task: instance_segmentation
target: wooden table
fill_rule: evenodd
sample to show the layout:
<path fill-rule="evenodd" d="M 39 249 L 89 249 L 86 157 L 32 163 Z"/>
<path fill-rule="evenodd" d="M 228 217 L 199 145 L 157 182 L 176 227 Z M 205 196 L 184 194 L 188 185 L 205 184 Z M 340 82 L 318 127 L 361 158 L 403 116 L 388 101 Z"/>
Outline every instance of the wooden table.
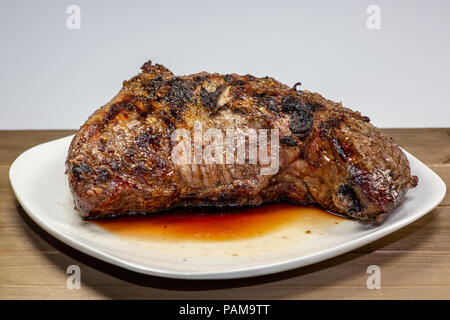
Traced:
<path fill-rule="evenodd" d="M 18 204 L 9 184 L 8 173 L 11 162 L 24 150 L 37 144 L 71 134 L 74 131 L 0 131 L 0 299 L 91 299 L 95 298 L 205 299 L 352 299 L 356 298 L 379 299 L 407 298 L 430 299 L 450 298 L 450 200 L 449 191 L 440 206 L 416 222 L 384 238 L 344 255 L 313 265 L 277 274 L 247 279 L 219 281 L 192 281 L 172 280 L 142 275 L 113 266 L 79 252 L 52 237 L 31 221 Z M 448 186 L 450 181 L 450 128 L 442 129 L 389 129 L 385 131 L 395 139 L 398 144 L 417 157 L 444 179 Z M 366 288 L 367 267 L 374 264 L 381 268 L 381 290 L 370 290 Z M 66 289 L 67 267 L 73 264 L 81 267 L 81 290 Z"/>

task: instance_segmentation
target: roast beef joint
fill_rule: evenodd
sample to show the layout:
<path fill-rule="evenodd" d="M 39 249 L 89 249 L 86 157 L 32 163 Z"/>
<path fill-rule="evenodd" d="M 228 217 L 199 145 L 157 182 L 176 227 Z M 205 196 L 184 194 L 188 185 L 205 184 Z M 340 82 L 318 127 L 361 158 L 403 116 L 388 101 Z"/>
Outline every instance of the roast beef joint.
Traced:
<path fill-rule="evenodd" d="M 318 94 L 285 85 L 270 77 L 259 78 L 249 75 L 200 73 L 184 76 L 176 76 L 164 66 L 149 62 L 142 66 L 142 72 L 124 83 L 119 93 L 107 104 L 96 111 L 82 126 L 71 142 L 66 164 L 70 187 L 78 212 L 86 219 L 113 217 L 128 214 L 157 212 L 177 207 L 220 206 L 258 206 L 268 202 L 287 201 L 300 205 L 315 204 L 327 210 L 365 223 L 380 224 L 401 202 L 408 190 L 417 185 L 418 178 L 412 175 L 407 157 L 393 140 L 371 124 L 368 118 Z"/>

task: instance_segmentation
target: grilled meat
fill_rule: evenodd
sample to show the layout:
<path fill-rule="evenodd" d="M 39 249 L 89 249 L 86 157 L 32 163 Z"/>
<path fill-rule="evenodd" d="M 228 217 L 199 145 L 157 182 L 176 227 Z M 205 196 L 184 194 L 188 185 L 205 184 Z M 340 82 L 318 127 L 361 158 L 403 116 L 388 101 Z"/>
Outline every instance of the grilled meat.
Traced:
<path fill-rule="evenodd" d="M 417 185 L 417 177 L 411 175 L 407 157 L 393 141 L 370 123 L 368 118 L 312 92 L 297 90 L 297 85 L 291 88 L 269 77 L 259 78 L 249 75 L 242 76 L 234 74 L 222 75 L 203 72 L 186 76 L 175 76 L 166 67 L 149 61 L 142 66 L 142 72 L 124 83 L 120 92 L 107 104 L 95 112 L 80 129 L 71 143 L 66 164 L 70 187 L 74 197 L 76 209 L 86 218 L 108 217 L 133 213 L 154 212 L 180 206 L 253 206 L 274 201 L 289 201 L 300 204 L 318 204 L 327 210 L 353 218 L 365 223 L 380 224 L 403 198 L 408 189 Z M 214 128 L 223 133 L 228 129 L 250 130 L 279 129 L 278 170 L 275 174 L 261 174 L 262 162 L 249 162 L 249 153 L 245 155 L 245 163 L 196 163 L 180 164 L 173 160 L 174 131 L 182 128 L 192 133 L 196 122 L 203 124 L 202 134 L 206 128 Z M 267 154 L 275 154 L 270 142 Z"/>

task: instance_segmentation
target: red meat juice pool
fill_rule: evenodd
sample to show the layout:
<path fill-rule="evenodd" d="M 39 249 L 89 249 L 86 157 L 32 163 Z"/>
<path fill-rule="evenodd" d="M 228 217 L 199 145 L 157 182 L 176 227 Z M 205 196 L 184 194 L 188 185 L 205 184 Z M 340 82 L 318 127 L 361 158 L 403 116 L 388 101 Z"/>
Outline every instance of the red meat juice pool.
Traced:
<path fill-rule="evenodd" d="M 243 208 L 184 208 L 144 215 L 120 217 L 110 219 L 94 220 L 93 223 L 108 231 L 118 235 L 141 239 L 168 239 L 166 238 L 189 240 L 217 241 L 236 240 L 257 237 L 280 229 L 291 224 L 302 223 L 302 228 L 298 232 L 313 233 L 316 226 L 321 229 L 338 224 L 346 219 L 332 214 L 318 207 L 306 206 L 301 206 L 285 203 L 277 203 L 257 207 Z"/>

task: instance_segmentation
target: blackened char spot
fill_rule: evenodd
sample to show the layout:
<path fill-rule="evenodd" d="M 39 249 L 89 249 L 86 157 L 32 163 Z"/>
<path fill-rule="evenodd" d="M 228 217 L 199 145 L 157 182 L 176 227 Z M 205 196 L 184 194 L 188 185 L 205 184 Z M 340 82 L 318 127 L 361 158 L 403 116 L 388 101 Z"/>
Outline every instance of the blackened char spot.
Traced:
<path fill-rule="evenodd" d="M 201 75 L 197 75 L 193 77 L 193 79 L 196 85 L 197 85 L 205 81 L 208 77 L 208 75 L 207 74 L 203 74 Z"/>
<path fill-rule="evenodd" d="M 91 167 L 89 165 L 85 164 L 80 164 L 82 165 L 74 165 L 72 168 L 72 172 L 76 178 L 82 174 L 87 173 L 91 171 Z"/>
<path fill-rule="evenodd" d="M 142 71 L 148 73 L 152 73 L 167 74 L 171 75 L 172 74 L 169 69 L 160 64 L 154 64 L 154 66 L 150 60 L 145 63 L 144 64 L 141 68 Z"/>
<path fill-rule="evenodd" d="M 301 82 L 297 82 L 293 85 L 292 89 L 296 91 L 297 91 L 297 87 L 300 86 L 301 86 Z"/>
<path fill-rule="evenodd" d="M 290 127 L 292 133 L 300 136 L 304 136 L 310 131 L 312 123 L 312 119 L 311 114 L 305 111 L 301 111 L 295 113 L 291 116 Z"/>
<path fill-rule="evenodd" d="M 179 122 L 182 122 L 183 120 L 182 114 L 181 110 L 179 106 L 172 106 L 169 110 L 170 115 L 174 118 L 173 119 Z"/>
<path fill-rule="evenodd" d="M 324 109 L 324 107 L 320 105 L 316 104 L 309 104 L 310 108 L 312 112 L 319 110 Z"/>
<path fill-rule="evenodd" d="M 278 107 L 279 103 L 278 99 L 274 96 L 273 96 L 271 92 L 265 91 L 264 92 L 258 93 L 256 92 L 252 93 L 252 97 L 256 102 L 259 106 L 265 106 L 269 111 L 276 112 L 280 111 Z"/>
<path fill-rule="evenodd" d="M 224 75 L 224 81 L 228 83 L 231 81 L 232 81 L 233 77 L 231 74 L 228 74 Z"/>
<path fill-rule="evenodd" d="M 183 112 L 187 104 L 191 102 L 193 97 L 193 92 L 195 88 L 194 82 L 191 79 L 173 78 L 165 83 L 171 87 L 166 93 L 163 99 L 169 106 L 168 112 L 173 120 L 180 122 L 183 120 Z M 170 126 L 166 121 L 166 125 L 167 123 L 170 128 Z"/>
<path fill-rule="evenodd" d="M 149 94 L 150 98 L 155 98 L 158 91 L 159 89 L 163 87 L 164 83 L 164 81 L 162 77 L 160 76 L 158 76 L 154 78 L 150 80 L 149 80 L 146 86 L 147 91 Z"/>
<path fill-rule="evenodd" d="M 130 111 L 134 111 L 135 107 L 132 102 L 128 101 L 125 101 L 127 100 L 112 104 L 109 108 L 104 117 L 104 123 L 106 123 L 112 120 L 121 112 L 125 110 Z"/>
<path fill-rule="evenodd" d="M 149 146 L 151 146 L 153 148 L 158 148 L 160 144 L 159 141 L 159 137 L 160 136 L 149 133 L 146 132 L 141 134 L 136 138 L 136 144 L 141 148 L 146 148 Z"/>
<path fill-rule="evenodd" d="M 293 95 L 289 95 L 282 99 L 282 110 L 283 112 L 291 115 L 290 124 L 290 129 L 292 133 L 297 135 L 301 137 L 306 136 L 309 132 L 312 126 L 312 116 L 311 107 L 302 103 L 299 98 Z"/>
<path fill-rule="evenodd" d="M 105 181 L 109 180 L 110 176 L 107 170 L 103 168 L 101 169 L 97 172 L 98 179 L 102 182 L 106 182 Z"/>
<path fill-rule="evenodd" d="M 418 176 L 413 175 L 412 177 L 411 175 L 411 183 L 410 181 L 411 187 L 416 187 L 418 184 L 419 180 Z"/>
<path fill-rule="evenodd" d="M 323 138 L 325 139 L 329 137 L 333 137 L 335 134 L 334 129 L 339 129 L 343 121 L 344 121 L 342 117 L 332 117 L 331 119 L 324 121 L 319 124 L 319 131 Z"/>
<path fill-rule="evenodd" d="M 191 102 L 193 94 L 194 89 L 194 84 L 192 80 L 188 79 L 176 78 L 171 78 L 167 83 L 170 87 L 164 99 L 164 100 L 170 103 L 178 109 L 182 108 L 187 103 Z"/>
<path fill-rule="evenodd" d="M 279 110 L 278 105 L 276 100 L 272 99 L 273 100 L 268 100 L 267 104 L 265 105 L 267 105 L 267 109 L 270 111 L 274 112 L 278 112 Z"/>
<path fill-rule="evenodd" d="M 341 198 L 343 205 L 345 206 L 345 210 L 350 214 L 354 214 L 360 212 L 361 212 L 362 209 L 361 204 L 356 194 L 352 188 L 346 184 L 341 184 L 340 186 L 339 184 L 338 192 Z"/>
<path fill-rule="evenodd" d="M 266 91 L 260 92 L 254 91 L 256 92 L 252 92 L 252 95 L 253 99 L 258 100 L 256 101 L 262 100 L 270 94 Z"/>
<path fill-rule="evenodd" d="M 296 146 L 298 145 L 297 141 L 293 138 L 289 136 L 283 136 L 285 137 L 281 137 L 280 141 L 282 145 L 283 144 L 289 146 Z"/>
<path fill-rule="evenodd" d="M 137 96 L 133 99 L 134 109 L 140 117 L 145 118 L 154 111 L 154 108 L 150 99 L 146 97 L 142 96 Z"/>
<path fill-rule="evenodd" d="M 219 86 L 215 91 L 211 92 L 210 92 L 203 87 L 201 87 L 200 95 L 201 97 L 201 101 L 203 106 L 211 111 L 215 110 L 217 105 L 217 101 L 220 94 L 223 86 Z"/>
<path fill-rule="evenodd" d="M 161 111 L 159 112 L 160 120 L 166 125 L 169 130 L 174 130 L 175 128 L 175 124 L 173 121 L 173 115 L 170 115 L 165 112 L 165 111 Z"/>
<path fill-rule="evenodd" d="M 226 83 L 232 86 L 240 86 L 245 85 L 245 81 L 238 79 L 234 76 L 229 74 L 230 75 L 225 75 L 224 80 Z"/>
<path fill-rule="evenodd" d="M 299 109 L 302 109 L 301 101 L 293 95 L 288 95 L 282 99 L 282 111 L 285 113 L 290 113 L 295 112 Z"/>

